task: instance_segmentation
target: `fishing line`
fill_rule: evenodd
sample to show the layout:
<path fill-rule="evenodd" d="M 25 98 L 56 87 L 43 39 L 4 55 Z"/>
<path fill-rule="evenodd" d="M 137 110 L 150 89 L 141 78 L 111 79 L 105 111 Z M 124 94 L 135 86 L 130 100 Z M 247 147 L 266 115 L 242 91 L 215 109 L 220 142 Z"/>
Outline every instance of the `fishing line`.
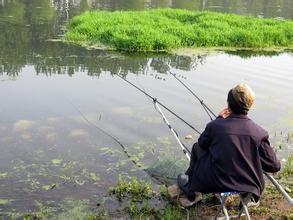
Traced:
<path fill-rule="evenodd" d="M 150 95 L 134 84 L 128 80 L 126 79 L 122 76 L 118 74 L 115 74 L 119 77 L 126 82 L 131 85 L 138 90 L 144 94 L 149 98 L 153 100 L 153 103 L 156 99 L 156 103 L 160 105 L 162 107 L 168 111 L 183 122 L 196 132 L 199 134 L 200 134 L 202 133 L 193 126 L 181 117 L 178 115 L 173 111 L 160 102 L 155 98 Z"/>
<path fill-rule="evenodd" d="M 179 82 L 196 98 L 200 103 L 211 120 L 213 120 L 212 115 L 211 117 L 211 113 L 215 118 L 217 117 L 215 113 L 205 104 L 203 100 L 198 97 L 189 87 L 176 76 L 177 75 L 173 73 L 169 70 L 166 71 L 168 72 Z"/>
<path fill-rule="evenodd" d="M 115 141 L 122 149 L 125 154 L 136 166 L 140 168 L 141 166 L 142 165 L 136 162 L 133 158 L 128 152 L 126 148 L 118 139 L 107 132 L 89 120 L 73 103 L 69 101 L 69 102 L 78 113 L 79 111 L 79 113 L 84 120 L 85 121 L 91 126 L 97 129 L 101 132 Z"/>
<path fill-rule="evenodd" d="M 161 115 L 165 123 L 174 135 L 176 139 L 183 151 L 183 153 L 188 157 L 186 158 L 190 158 L 191 151 L 180 141 L 179 136 L 175 129 L 173 129 L 173 128 L 167 119 L 167 118 L 161 109 L 158 105 L 157 100 L 157 98 L 152 99 L 152 100 L 147 96 L 145 97 L 148 99 L 149 99 L 153 102 L 155 110 Z M 136 77 L 137 84 L 138 83 L 144 92 L 147 93 L 145 89 L 140 83 Z M 187 154 L 188 152 L 189 154 Z"/>

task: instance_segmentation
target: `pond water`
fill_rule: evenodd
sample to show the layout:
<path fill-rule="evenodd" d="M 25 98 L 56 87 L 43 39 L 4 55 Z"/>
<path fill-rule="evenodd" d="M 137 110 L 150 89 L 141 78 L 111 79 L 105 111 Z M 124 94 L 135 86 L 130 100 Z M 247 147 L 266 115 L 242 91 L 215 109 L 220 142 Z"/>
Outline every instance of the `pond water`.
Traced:
<path fill-rule="evenodd" d="M 285 158 L 292 153 L 293 125 L 293 53 L 252 53 L 247 51 L 207 53 L 197 54 L 186 53 L 174 55 L 158 54 L 127 54 L 97 50 L 89 50 L 55 41 L 64 34 L 66 22 L 73 16 L 85 10 L 96 9 L 118 10 L 132 9 L 136 10 L 154 7 L 168 7 L 218 11 L 269 17 L 293 19 L 293 1 L 287 0 L 255 1 L 237 0 L 226 1 L 184 0 L 126 0 L 122 1 L 76 0 L 37 0 L 29 1 L 13 0 L 1 0 L 0 5 L 0 162 L 0 216 L 35 211 L 42 204 L 58 209 L 65 199 L 89 200 L 92 205 L 99 202 L 110 186 L 116 185 L 119 176 L 124 174 L 149 179 L 146 173 L 135 166 L 114 140 L 87 122 L 83 117 L 95 124 L 122 142 L 131 154 L 143 164 L 147 166 L 165 154 L 180 157 L 184 157 L 172 135 L 151 103 L 146 97 L 117 77 L 115 73 L 120 72 L 127 74 L 127 78 L 157 98 L 201 131 L 209 119 L 199 104 L 166 70 L 166 64 L 216 112 L 225 106 L 227 91 L 238 82 L 245 82 L 251 85 L 257 96 L 256 104 L 249 116 L 269 131 L 273 145 L 279 148 L 278 153 L 280 159 Z M 187 146 L 191 147 L 197 136 L 191 129 L 167 113 L 171 123 Z M 194 140 L 184 140 L 185 135 L 193 135 Z"/>

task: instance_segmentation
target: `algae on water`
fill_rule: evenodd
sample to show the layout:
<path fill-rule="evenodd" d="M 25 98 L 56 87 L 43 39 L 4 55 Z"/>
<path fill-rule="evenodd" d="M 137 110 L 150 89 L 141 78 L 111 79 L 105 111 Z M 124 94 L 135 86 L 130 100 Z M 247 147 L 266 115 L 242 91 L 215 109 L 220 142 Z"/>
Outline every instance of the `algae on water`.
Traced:
<path fill-rule="evenodd" d="M 177 9 L 151 9 L 153 10 L 135 11 L 117 11 L 113 12 L 103 11 L 96 11 L 86 12 L 73 18 L 68 26 L 68 30 L 65 40 L 88 46 L 93 45 L 103 45 L 120 50 L 135 51 L 168 51 L 173 49 L 201 47 L 248 48 L 293 48 L 293 21 L 261 18 L 203 11 L 193 11 Z"/>
<path fill-rule="evenodd" d="M 0 206 L 2 206 L 10 204 L 11 201 L 6 199 L 0 199 Z"/>
<path fill-rule="evenodd" d="M 51 162 L 55 165 L 57 166 L 61 164 L 62 163 L 62 159 L 52 159 Z"/>

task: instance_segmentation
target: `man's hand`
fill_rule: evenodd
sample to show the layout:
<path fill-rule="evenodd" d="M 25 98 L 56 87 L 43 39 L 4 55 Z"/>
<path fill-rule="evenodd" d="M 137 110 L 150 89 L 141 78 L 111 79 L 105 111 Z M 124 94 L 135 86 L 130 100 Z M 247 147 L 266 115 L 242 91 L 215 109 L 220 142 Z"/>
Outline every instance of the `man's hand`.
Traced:
<path fill-rule="evenodd" d="M 219 116 L 223 118 L 227 118 L 231 113 L 231 110 L 227 107 L 223 109 L 219 114 Z"/>

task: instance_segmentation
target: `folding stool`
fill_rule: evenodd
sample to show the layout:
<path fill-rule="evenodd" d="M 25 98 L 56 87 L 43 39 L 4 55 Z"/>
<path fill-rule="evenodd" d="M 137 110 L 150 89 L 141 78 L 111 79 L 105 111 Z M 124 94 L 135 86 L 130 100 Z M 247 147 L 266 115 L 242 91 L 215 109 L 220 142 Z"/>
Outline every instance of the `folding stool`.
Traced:
<path fill-rule="evenodd" d="M 234 195 L 238 195 L 240 199 L 239 210 L 239 212 L 237 216 L 232 216 L 235 217 L 239 218 L 242 216 L 243 210 L 244 212 L 247 220 L 250 220 L 250 216 L 247 205 L 250 200 L 251 200 L 252 196 L 252 194 L 251 193 L 241 192 L 223 192 L 218 194 L 221 204 L 220 208 L 217 211 L 217 215 L 216 213 L 215 219 L 217 219 L 221 212 L 222 211 L 226 220 L 230 219 L 230 218 L 226 205 L 226 201 L 228 197 Z"/>

